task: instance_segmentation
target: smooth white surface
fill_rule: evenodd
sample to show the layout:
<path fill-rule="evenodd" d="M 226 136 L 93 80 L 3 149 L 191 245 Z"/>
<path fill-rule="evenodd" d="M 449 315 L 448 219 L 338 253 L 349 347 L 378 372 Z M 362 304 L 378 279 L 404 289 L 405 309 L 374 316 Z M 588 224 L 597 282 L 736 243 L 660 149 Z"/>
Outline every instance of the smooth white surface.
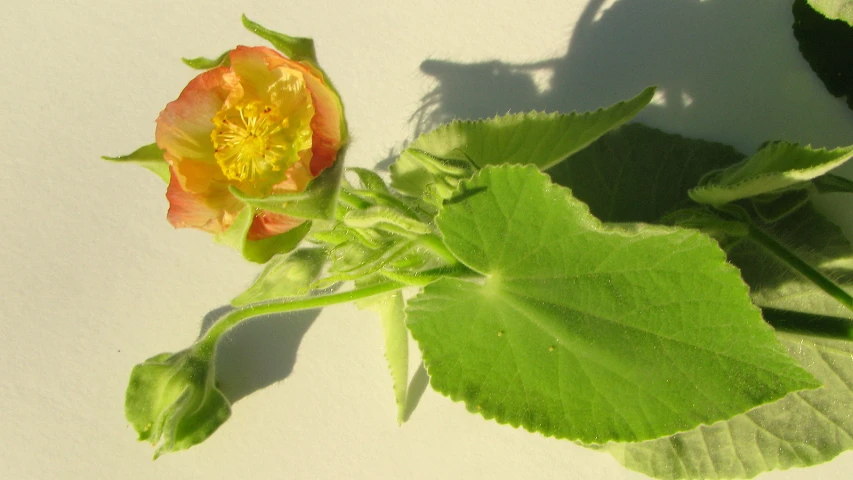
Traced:
<path fill-rule="evenodd" d="M 607 455 L 485 421 L 428 389 L 408 423 L 398 429 L 378 321 L 348 305 L 284 320 L 261 320 L 237 330 L 223 350 L 219 368 L 224 388 L 239 397 L 230 420 L 203 445 L 150 462 L 151 447 L 137 442 L 123 415 L 123 394 L 131 366 L 158 352 L 179 350 L 195 339 L 203 318 L 245 288 L 259 270 L 198 231 L 175 231 L 165 220 L 164 185 L 139 167 L 108 164 L 97 157 L 124 154 L 153 140 L 154 118 L 196 73 L 180 63 L 179 57 L 214 56 L 238 44 L 263 44 L 238 23 L 242 12 L 269 28 L 315 39 L 320 60 L 343 96 L 353 137 L 347 163 L 370 168 L 394 154 L 418 130 L 452 117 L 475 117 L 528 109 L 566 110 L 595 108 L 631 96 L 650 84 L 662 86 L 661 104 L 645 111 L 640 119 L 666 130 L 731 143 L 749 153 L 763 140 L 781 138 L 827 146 L 853 143 L 853 115 L 842 102 L 829 96 L 800 57 L 790 30 L 790 1 L 694 0 L 622 0 L 606 13 L 583 16 L 586 0 L 498 1 L 219 1 L 37 0 L 5 3 L 0 21 L 0 49 L 4 62 L 0 84 L 0 232 L 0 295 L 4 299 L 0 321 L 0 479 L 456 478 L 629 479 L 646 478 L 623 468 Z M 851 478 L 853 457 L 849 452 L 826 466 L 762 475 L 762 479 Z"/>

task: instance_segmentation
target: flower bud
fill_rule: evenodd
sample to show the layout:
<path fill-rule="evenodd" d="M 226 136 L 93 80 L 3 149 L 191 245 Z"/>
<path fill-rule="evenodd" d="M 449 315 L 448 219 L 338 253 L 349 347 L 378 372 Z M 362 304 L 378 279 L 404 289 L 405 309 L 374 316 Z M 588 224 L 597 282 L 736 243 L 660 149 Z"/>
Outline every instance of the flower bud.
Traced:
<path fill-rule="evenodd" d="M 190 348 L 177 353 L 164 353 L 153 357 L 134 367 L 127 390 L 125 408 L 126 417 L 139 435 L 139 440 L 151 442 L 155 448 L 155 459 L 164 453 L 185 449 L 202 442 L 230 417 L 230 403 L 215 385 L 212 355 L 195 348 Z"/>

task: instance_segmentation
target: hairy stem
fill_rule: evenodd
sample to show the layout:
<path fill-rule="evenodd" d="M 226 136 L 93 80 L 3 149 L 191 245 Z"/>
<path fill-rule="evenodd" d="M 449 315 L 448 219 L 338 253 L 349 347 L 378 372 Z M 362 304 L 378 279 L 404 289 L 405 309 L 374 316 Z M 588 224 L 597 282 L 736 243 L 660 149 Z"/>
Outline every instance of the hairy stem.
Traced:
<path fill-rule="evenodd" d="M 285 301 L 249 306 L 232 311 L 227 314 L 215 323 L 196 344 L 197 348 L 203 351 L 213 352 L 220 337 L 227 331 L 246 320 L 259 316 L 319 308 L 352 301 L 402 289 L 406 285 L 396 282 L 387 282 L 345 292 L 306 298 L 290 301 Z"/>

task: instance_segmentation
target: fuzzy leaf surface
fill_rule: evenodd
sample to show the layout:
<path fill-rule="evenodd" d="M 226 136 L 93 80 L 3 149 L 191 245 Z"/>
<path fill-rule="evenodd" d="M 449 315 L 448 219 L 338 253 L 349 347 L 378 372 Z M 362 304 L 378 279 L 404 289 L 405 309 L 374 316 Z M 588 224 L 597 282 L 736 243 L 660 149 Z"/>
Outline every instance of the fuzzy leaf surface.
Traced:
<path fill-rule="evenodd" d="M 848 161 L 853 155 L 853 146 L 830 150 L 813 148 L 785 142 L 776 142 L 768 145 L 738 164 L 710 174 L 702 180 L 701 184 L 689 192 L 690 197 L 696 202 L 713 205 L 720 205 L 740 199 L 778 191 L 797 186 L 822 175 Z"/>
<path fill-rule="evenodd" d="M 792 357 L 825 385 L 821 389 L 791 393 L 780 401 L 765 405 L 728 420 L 665 438 L 638 443 L 608 444 L 603 447 L 625 466 L 656 478 L 667 479 L 716 479 L 749 478 L 770 470 L 809 466 L 828 461 L 844 451 L 853 448 L 853 418 L 848 410 L 853 403 L 853 342 L 779 333 L 779 338 Z"/>
<path fill-rule="evenodd" d="M 417 153 L 421 152 L 449 162 L 473 163 L 474 167 L 481 168 L 487 165 L 508 164 L 533 164 L 545 169 L 561 161 L 585 147 L 606 133 L 629 121 L 651 101 L 655 88 L 650 86 L 634 98 L 592 112 L 563 114 L 537 112 L 507 115 L 486 120 L 468 121 L 453 121 L 419 137 L 405 150 L 391 168 L 392 186 L 401 192 L 411 196 L 420 197 L 428 186 L 436 181 L 436 177 L 442 174 L 425 167 Z"/>
<path fill-rule="evenodd" d="M 279 298 L 294 297 L 305 295 L 309 293 L 311 285 L 319 276 L 326 261 L 325 251 L 319 248 L 303 248 L 287 254 L 278 254 L 271 258 L 260 275 L 250 287 L 231 301 L 231 305 L 237 307 L 257 302 L 261 302 Z"/>
<path fill-rule="evenodd" d="M 763 308 L 770 308 L 824 316 L 853 318 L 853 314 L 820 288 L 748 238 L 733 247 L 729 253 L 729 260 L 739 268 L 744 279 L 750 287 L 753 302 Z M 814 208 L 810 203 L 774 224 L 765 227 L 765 232 L 849 292 L 853 292 L 853 247 L 840 228 Z"/>
<path fill-rule="evenodd" d="M 668 213 L 693 204 L 687 194 L 707 172 L 727 167 L 744 159 L 744 155 L 728 145 L 671 134 L 637 123 L 632 123 L 608 133 L 583 150 L 547 170 L 554 183 L 569 187 L 573 195 L 587 204 L 593 215 L 606 222 L 657 222 Z"/>
<path fill-rule="evenodd" d="M 421 294 L 409 302 L 406 321 L 420 348 L 434 388 L 488 418 L 548 435 L 594 443 L 658 438 L 733 416 L 797 390 L 820 386 L 786 354 L 747 296 L 747 287 L 714 242 L 696 231 L 637 224 L 603 225 L 565 188 L 554 185 L 534 166 L 486 167 L 465 184 L 466 193 L 448 201 L 435 220 L 448 248 L 469 268 L 484 275 L 482 283 L 448 278 L 427 285 Z"/>

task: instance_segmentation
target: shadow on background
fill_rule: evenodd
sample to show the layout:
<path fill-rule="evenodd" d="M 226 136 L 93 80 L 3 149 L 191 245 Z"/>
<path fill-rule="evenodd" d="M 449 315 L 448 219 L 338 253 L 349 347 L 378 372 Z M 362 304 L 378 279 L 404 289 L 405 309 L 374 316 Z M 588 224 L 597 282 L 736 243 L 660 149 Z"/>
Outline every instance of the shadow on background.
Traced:
<path fill-rule="evenodd" d="M 254 392 L 286 378 L 293 370 L 299 345 L 304 335 L 320 313 L 319 309 L 264 316 L 245 322 L 224 335 L 219 344 L 216 359 L 216 376 L 221 392 L 233 403 Z M 226 306 L 212 311 L 204 317 L 202 329 L 202 334 L 218 319 L 233 308 Z"/>
<path fill-rule="evenodd" d="M 468 64 L 437 60 L 423 61 L 421 71 L 437 80 L 436 88 L 423 98 L 423 103 L 413 119 L 417 134 L 455 118 L 480 118 L 501 114 L 534 110 L 556 111 L 591 110 L 633 97 L 649 84 L 660 87 L 654 103 L 637 117 L 642 123 L 674 133 L 728 143 L 749 154 L 765 139 L 784 139 L 824 146 L 848 145 L 853 137 L 853 114 L 825 91 L 800 55 L 792 31 L 791 0 L 748 2 L 738 0 L 622 0 L 615 2 L 589 1 L 571 36 L 566 56 L 529 64 L 513 64 L 496 61 Z"/>

